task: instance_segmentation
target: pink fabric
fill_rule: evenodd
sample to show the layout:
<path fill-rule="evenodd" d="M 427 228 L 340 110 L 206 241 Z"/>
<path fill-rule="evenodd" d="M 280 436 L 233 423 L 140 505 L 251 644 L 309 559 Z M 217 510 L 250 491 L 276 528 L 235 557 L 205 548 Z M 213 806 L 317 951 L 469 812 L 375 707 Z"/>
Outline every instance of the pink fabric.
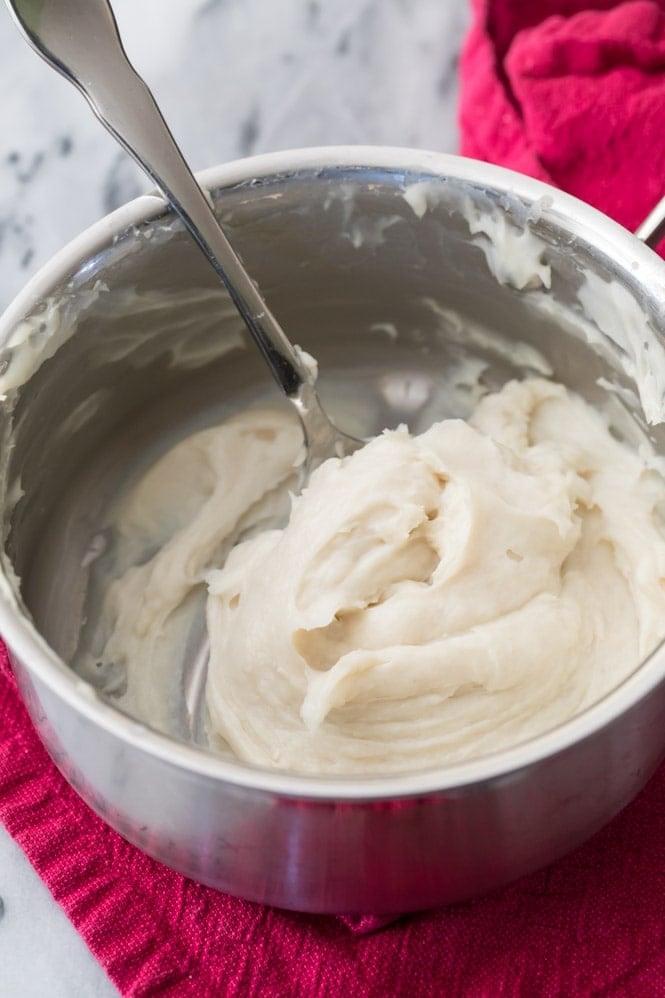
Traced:
<path fill-rule="evenodd" d="M 560 186 L 634 230 L 665 193 L 665 2 L 661 0 L 636 0 L 622 4 L 601 0 L 473 0 L 475 17 L 462 60 L 461 146 L 463 154 L 507 166 Z"/>
<path fill-rule="evenodd" d="M 484 899 L 402 919 L 373 934 L 355 934 L 337 918 L 281 912 L 231 898 L 187 880 L 140 853 L 96 817 L 63 780 L 44 751 L 21 702 L 3 650 L 0 656 L 0 817 L 123 995 L 204 998 L 215 996 L 377 996 L 487 996 L 658 995 L 665 989 L 665 768 L 660 771 L 640 797 L 594 839 L 560 862 Z M 370 918 L 364 928 L 377 927 Z"/>
<path fill-rule="evenodd" d="M 62 779 L 46 755 L 24 710 L 0 645 L 0 817 L 124 996 L 305 995 L 397 996 L 402 995 L 653 995 L 665 993 L 665 769 L 661 769 L 638 799 L 597 836 L 566 859 L 485 899 L 388 923 L 367 916 L 354 921 L 281 912 L 230 898 L 182 878 L 135 850 L 92 813 Z M 620 6 L 606 0 L 474 0 L 475 20 L 462 58 L 462 122 L 464 153 L 513 167 L 559 185 L 598 206 L 629 226 L 636 226 L 665 189 L 665 4 L 640 0 Z"/>

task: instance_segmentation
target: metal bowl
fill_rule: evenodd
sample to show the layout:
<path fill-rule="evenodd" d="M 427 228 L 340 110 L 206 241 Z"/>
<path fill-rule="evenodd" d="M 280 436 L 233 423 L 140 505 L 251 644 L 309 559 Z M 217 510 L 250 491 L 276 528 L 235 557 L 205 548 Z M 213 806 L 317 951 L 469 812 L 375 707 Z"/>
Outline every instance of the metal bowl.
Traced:
<path fill-rule="evenodd" d="M 116 212 L 76 239 L 38 274 L 0 320 L 0 387 L 5 393 L 0 462 L 4 514 L 0 623 L 25 702 L 52 758 L 85 800 L 128 840 L 168 865 L 208 885 L 253 900 L 311 912 L 402 912 L 472 897 L 534 870 L 574 848 L 616 814 L 639 790 L 665 754 L 665 652 L 660 648 L 603 700 L 559 728 L 518 746 L 468 763 L 389 778 L 315 778 L 252 768 L 193 744 L 184 705 L 168 731 L 158 732 L 124 714 L 70 668 L 90 607 L 89 568 L 108 506 L 149 462 L 183 436 L 263 397 L 279 405 L 277 393 L 214 276 L 160 199 L 144 196 Z M 405 150 L 337 148 L 265 156 L 218 168 L 203 175 L 235 244 L 289 335 L 319 359 L 321 397 L 340 427 L 362 436 L 405 421 L 415 431 L 443 416 L 467 414 L 471 393 L 450 375 L 469 357 L 478 359 L 486 387 L 541 368 L 610 413 L 616 433 L 636 441 L 645 436 L 665 455 L 665 433 L 657 421 L 662 398 L 665 265 L 630 233 L 571 197 L 508 171 L 458 158 Z M 519 271 L 529 253 L 541 268 L 541 277 Z M 192 681 L 183 673 L 183 706 Z M 492 239 L 504 248 L 493 256 Z"/>

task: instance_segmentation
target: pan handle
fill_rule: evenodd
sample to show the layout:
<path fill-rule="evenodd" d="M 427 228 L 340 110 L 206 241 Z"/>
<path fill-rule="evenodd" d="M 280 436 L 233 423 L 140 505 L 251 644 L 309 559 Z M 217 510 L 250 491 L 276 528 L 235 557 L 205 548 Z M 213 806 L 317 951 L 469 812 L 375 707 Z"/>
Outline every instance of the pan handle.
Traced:
<path fill-rule="evenodd" d="M 635 231 L 635 235 L 650 247 L 654 249 L 657 245 L 665 236 L 665 198 L 662 198 Z"/>

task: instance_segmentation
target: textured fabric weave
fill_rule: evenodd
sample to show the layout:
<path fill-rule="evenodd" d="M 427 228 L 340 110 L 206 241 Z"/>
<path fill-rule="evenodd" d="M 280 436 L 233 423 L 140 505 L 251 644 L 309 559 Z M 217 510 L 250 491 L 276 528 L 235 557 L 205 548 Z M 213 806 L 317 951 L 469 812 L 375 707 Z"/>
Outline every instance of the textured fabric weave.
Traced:
<path fill-rule="evenodd" d="M 462 59 L 461 150 L 465 155 L 507 166 L 553 184 L 584 200 L 634 230 L 665 193 L 665 0 L 638 0 L 621 4 L 605 0 L 473 0 L 474 19 Z"/>
<path fill-rule="evenodd" d="M 45 753 L 22 704 L 4 654 L 0 658 L 0 817 L 123 995 L 198 998 L 210 996 L 410 996 L 487 996 L 660 995 L 665 989 L 665 768 L 625 811 L 591 841 L 557 864 L 486 898 L 436 911 L 405 917 L 372 934 L 357 935 L 339 919 L 282 912 L 237 900 L 187 880 L 137 851 L 95 816 L 61 777 Z"/>
<path fill-rule="evenodd" d="M 56 771 L 39 742 L 23 706 L 2 649 L 0 665 L 0 817 L 123 995 L 203 998 L 220 995 L 487 996 L 657 995 L 665 993 L 665 767 L 619 817 L 574 854 L 490 897 L 386 924 L 369 916 L 354 921 L 281 912 L 227 897 L 187 880 L 138 852 L 93 814 Z M 591 0 L 475 0 L 473 24 L 462 59 L 462 144 L 464 153 L 519 169 L 570 190 L 633 228 L 665 190 L 665 4 L 642 1 L 621 5 Z"/>

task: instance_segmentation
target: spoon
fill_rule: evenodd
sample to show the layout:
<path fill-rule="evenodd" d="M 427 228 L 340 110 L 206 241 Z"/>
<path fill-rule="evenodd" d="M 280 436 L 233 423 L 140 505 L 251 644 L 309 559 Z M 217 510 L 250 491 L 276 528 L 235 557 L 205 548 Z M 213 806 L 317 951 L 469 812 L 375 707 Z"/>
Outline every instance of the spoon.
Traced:
<path fill-rule="evenodd" d="M 305 478 L 328 457 L 350 455 L 363 443 L 339 430 L 324 412 L 315 388 L 314 377 L 297 349 L 291 344 L 225 236 L 213 210 L 209 196 L 197 183 L 170 131 L 148 86 L 132 67 L 123 48 L 114 14 L 107 0 L 5 0 L 26 40 L 47 62 L 80 90 L 101 122 L 150 177 L 174 209 L 222 281 L 280 388 L 296 409 L 302 425 L 306 444 Z"/>

